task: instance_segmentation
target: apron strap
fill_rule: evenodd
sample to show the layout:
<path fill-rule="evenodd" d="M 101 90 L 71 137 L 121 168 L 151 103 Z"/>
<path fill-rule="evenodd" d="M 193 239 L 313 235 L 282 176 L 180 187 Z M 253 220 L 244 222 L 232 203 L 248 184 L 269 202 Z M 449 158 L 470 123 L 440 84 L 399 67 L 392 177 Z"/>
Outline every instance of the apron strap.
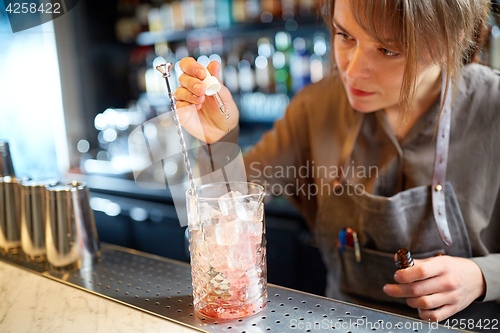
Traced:
<path fill-rule="evenodd" d="M 452 83 L 450 78 L 445 101 L 439 117 L 436 145 L 434 167 L 432 185 L 431 191 L 432 195 L 432 203 L 433 213 L 437 229 L 441 239 L 447 246 L 451 246 L 453 243 L 446 216 L 445 201 L 445 190 L 446 172 L 448 156 L 451 116 L 452 92 Z M 443 76 L 441 92 L 441 101 L 443 101 L 447 79 L 447 74 L 443 71 Z"/>

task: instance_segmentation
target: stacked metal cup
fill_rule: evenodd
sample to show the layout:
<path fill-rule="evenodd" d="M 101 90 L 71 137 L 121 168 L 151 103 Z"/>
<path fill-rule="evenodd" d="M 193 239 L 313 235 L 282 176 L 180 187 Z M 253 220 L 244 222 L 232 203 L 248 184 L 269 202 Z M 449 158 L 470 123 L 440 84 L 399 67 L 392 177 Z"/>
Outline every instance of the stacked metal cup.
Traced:
<path fill-rule="evenodd" d="M 0 178 L 0 248 L 7 252 L 17 252 L 21 244 L 20 233 L 20 185 L 15 177 L 5 176 Z"/>
<path fill-rule="evenodd" d="M 21 193 L 21 242 L 23 253 L 32 260 L 44 261 L 46 250 L 45 246 L 46 210 L 46 187 L 57 185 L 58 179 L 45 179 L 41 180 L 26 181 L 22 182 Z"/>
<path fill-rule="evenodd" d="M 100 247 L 92 209 L 90 208 L 89 193 L 88 189 L 85 183 L 77 182 L 73 182 L 47 187 L 46 206 L 46 230 L 45 235 L 47 259 L 53 268 L 60 269 L 68 269 L 84 268 L 92 263 L 100 257 Z"/>
<path fill-rule="evenodd" d="M 15 173 L 11 156 L 8 142 L 0 140 L 0 177 L 8 176 L 13 177 L 15 177 Z"/>
<path fill-rule="evenodd" d="M 20 186 L 16 178 L 8 143 L 5 141 L 0 141 L 0 248 L 9 252 L 17 252 L 21 243 L 20 238 Z"/>

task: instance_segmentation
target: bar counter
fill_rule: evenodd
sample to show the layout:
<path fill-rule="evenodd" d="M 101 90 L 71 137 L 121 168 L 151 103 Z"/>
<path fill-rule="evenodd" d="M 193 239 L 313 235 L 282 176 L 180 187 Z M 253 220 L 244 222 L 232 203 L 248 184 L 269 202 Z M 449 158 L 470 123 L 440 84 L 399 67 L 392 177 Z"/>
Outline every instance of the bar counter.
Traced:
<path fill-rule="evenodd" d="M 68 272 L 53 271 L 45 263 L 26 262 L 21 254 L 0 254 L 0 333 L 13 332 L 149 332 L 236 332 L 240 333 L 267 332 L 313 332 L 317 331 L 350 332 L 449 332 L 450 330 L 442 326 L 437 327 L 426 322 L 333 300 L 272 285 L 268 287 L 268 304 L 258 315 L 238 320 L 215 320 L 198 315 L 193 311 L 189 265 L 184 263 L 103 243 L 101 260 L 92 266 Z"/>
<path fill-rule="evenodd" d="M 4 333 L 13 332 L 37 333 L 48 332 L 138 332 L 175 332 L 184 333 L 197 331 L 118 303 L 40 276 L 0 261 L 0 331 Z"/>

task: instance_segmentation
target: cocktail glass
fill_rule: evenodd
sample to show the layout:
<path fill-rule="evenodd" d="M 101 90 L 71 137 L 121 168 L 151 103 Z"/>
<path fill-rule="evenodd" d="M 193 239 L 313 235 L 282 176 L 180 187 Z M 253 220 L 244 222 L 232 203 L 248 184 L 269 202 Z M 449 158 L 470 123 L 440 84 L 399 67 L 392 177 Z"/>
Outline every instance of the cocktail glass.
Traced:
<path fill-rule="evenodd" d="M 265 195 L 263 187 L 257 184 L 244 182 L 229 182 L 208 184 L 196 188 L 196 197 L 190 188 L 187 192 L 188 226 L 189 231 L 194 307 L 197 312 L 207 317 L 226 319 L 240 318 L 258 313 L 267 303 L 267 275 L 264 206 L 263 199 Z"/>

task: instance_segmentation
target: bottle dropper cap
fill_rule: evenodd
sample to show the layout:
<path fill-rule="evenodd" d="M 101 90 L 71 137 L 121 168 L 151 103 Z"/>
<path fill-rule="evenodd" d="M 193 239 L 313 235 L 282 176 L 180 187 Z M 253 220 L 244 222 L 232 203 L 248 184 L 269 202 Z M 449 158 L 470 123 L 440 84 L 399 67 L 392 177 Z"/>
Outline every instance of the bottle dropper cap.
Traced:
<path fill-rule="evenodd" d="M 224 103 L 218 92 L 221 88 L 221 85 L 215 76 L 214 78 L 207 69 L 205 69 L 206 73 L 206 78 L 202 81 L 206 89 L 205 95 L 209 96 L 213 96 L 217 102 L 219 109 L 221 112 L 226 118 L 226 119 L 230 119 L 230 116 Z"/>
<path fill-rule="evenodd" d="M 205 69 L 206 73 L 206 77 L 203 81 L 203 85 L 204 84 L 206 88 L 206 92 L 204 93 L 208 96 L 211 96 L 215 94 L 221 89 L 221 85 L 220 84 L 216 77 L 213 77 L 207 69 Z"/>

